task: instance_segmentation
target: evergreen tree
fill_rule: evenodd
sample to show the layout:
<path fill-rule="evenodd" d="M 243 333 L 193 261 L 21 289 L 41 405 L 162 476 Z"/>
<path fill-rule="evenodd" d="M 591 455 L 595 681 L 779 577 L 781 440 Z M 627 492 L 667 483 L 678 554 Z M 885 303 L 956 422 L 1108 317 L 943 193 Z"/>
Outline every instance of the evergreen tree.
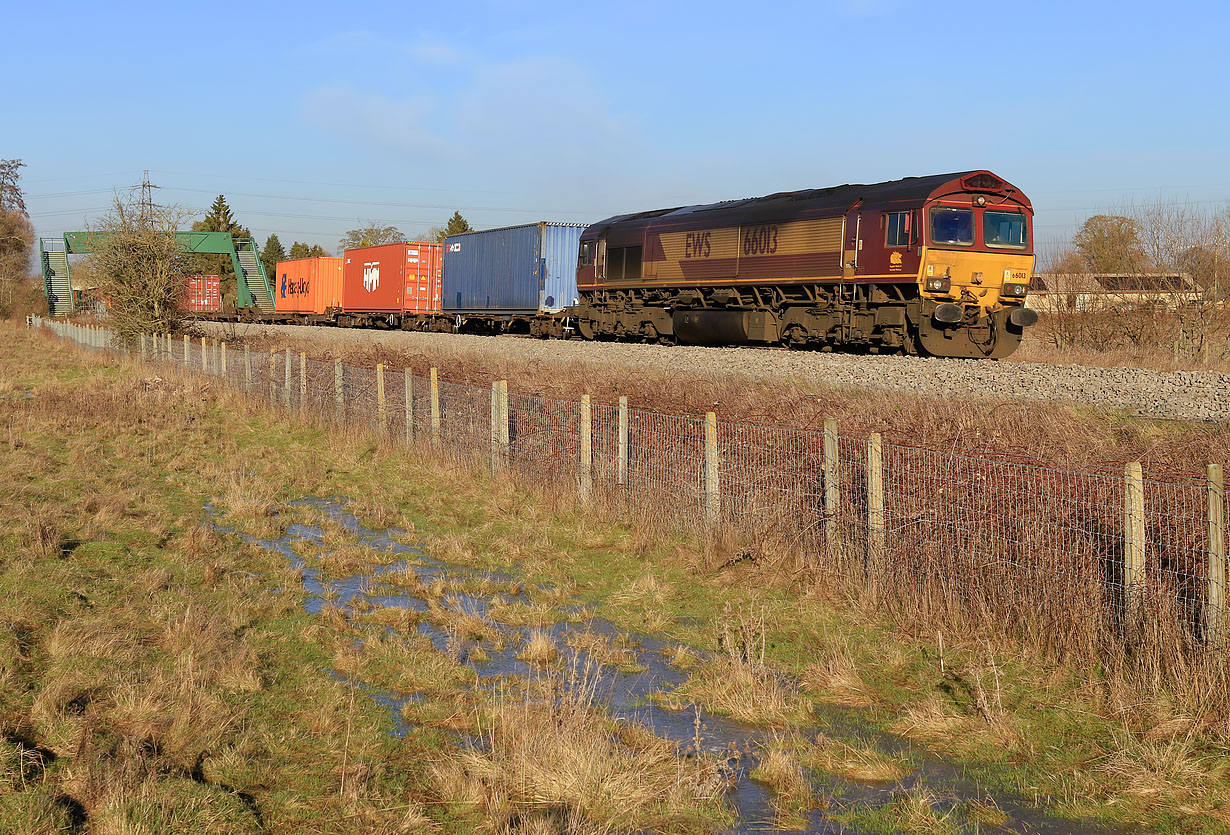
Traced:
<path fill-rule="evenodd" d="M 312 245 L 308 252 L 308 257 L 325 257 L 330 254 L 319 245 Z"/>
<path fill-rule="evenodd" d="M 295 241 L 292 245 L 289 251 L 288 258 L 292 260 L 300 259 L 310 257 L 310 251 L 308 245 L 301 242 Z"/>
<path fill-rule="evenodd" d="M 463 233 L 472 231 L 470 224 L 463 217 L 458 211 L 455 211 L 453 216 L 449 219 L 445 227 L 445 236 L 450 235 Z"/>
<path fill-rule="evenodd" d="M 224 195 L 218 195 L 204 219 L 193 224 L 191 231 L 229 232 L 234 240 L 253 237 L 248 229 L 240 225 L 233 215 Z M 220 275 L 221 291 L 224 305 L 229 301 L 233 306 L 237 300 L 237 284 L 233 265 L 229 255 L 200 255 L 195 258 L 195 269 L 201 273 Z"/>
<path fill-rule="evenodd" d="M 277 235 L 274 233 L 267 238 L 264 248 L 261 252 L 261 259 L 266 271 L 266 275 L 272 278 L 276 272 L 276 266 L 279 261 L 287 260 L 286 252 L 281 244 Z"/>

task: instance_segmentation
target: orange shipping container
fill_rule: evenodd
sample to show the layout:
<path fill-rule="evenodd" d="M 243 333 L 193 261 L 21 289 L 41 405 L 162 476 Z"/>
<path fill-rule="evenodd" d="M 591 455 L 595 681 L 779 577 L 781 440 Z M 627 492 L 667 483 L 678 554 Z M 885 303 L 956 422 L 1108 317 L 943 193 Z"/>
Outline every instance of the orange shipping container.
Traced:
<path fill-rule="evenodd" d="M 349 250 L 345 251 L 343 309 L 349 312 L 428 313 L 440 311 L 440 286 L 443 244 L 432 242 L 404 242 Z"/>
<path fill-rule="evenodd" d="M 330 308 L 340 308 L 342 304 L 343 274 L 343 257 L 316 257 L 277 262 L 276 270 L 275 310 L 281 312 L 324 314 Z"/>

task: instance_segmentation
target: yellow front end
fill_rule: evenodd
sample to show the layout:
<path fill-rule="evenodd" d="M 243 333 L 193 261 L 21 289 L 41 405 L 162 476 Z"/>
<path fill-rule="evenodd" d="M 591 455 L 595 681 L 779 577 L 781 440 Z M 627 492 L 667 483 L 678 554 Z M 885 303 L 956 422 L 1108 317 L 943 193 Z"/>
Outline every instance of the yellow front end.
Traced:
<path fill-rule="evenodd" d="M 1022 305 L 1032 275 L 1034 256 L 1027 254 L 924 248 L 918 280 L 922 298 L 941 303 L 979 306 L 984 314 L 994 313 L 1006 306 Z"/>

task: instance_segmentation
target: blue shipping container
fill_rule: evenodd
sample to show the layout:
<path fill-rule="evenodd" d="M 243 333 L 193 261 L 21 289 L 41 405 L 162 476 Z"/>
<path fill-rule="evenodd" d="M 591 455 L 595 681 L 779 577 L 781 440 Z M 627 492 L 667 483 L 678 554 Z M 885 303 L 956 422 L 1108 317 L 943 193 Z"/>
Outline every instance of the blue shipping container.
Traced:
<path fill-rule="evenodd" d="M 445 243 L 441 299 L 443 311 L 449 313 L 529 314 L 561 310 L 577 302 L 576 274 L 579 239 L 586 225 L 541 222 L 536 224 L 493 229 L 447 236 Z"/>

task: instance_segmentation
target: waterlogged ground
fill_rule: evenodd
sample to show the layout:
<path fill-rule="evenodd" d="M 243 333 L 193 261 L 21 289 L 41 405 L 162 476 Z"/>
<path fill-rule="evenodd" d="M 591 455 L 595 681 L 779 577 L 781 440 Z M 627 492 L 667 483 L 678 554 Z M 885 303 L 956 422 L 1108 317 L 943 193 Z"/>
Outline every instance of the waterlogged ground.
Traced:
<path fill-rule="evenodd" d="M 306 499 L 290 503 L 283 536 L 265 539 L 229 528 L 222 513 L 209 507 L 215 528 L 283 556 L 302 580 L 306 610 L 342 630 L 354 643 L 339 650 L 331 674 L 351 685 L 352 693 L 386 708 L 394 737 L 444 729 L 456 750 L 469 753 L 467 779 L 489 767 L 488 782 L 498 782 L 498 748 L 507 743 L 501 724 L 517 716 L 560 722 L 564 703 L 600 716 L 610 734 L 643 751 L 645 735 L 677 759 L 700 800 L 688 827 L 733 832 L 803 831 L 812 832 L 1108 832 L 1112 830 L 1048 816 L 1019 798 L 986 790 L 958 768 L 862 722 L 855 710 L 809 703 L 803 710 L 793 683 L 763 666 L 756 657 L 757 630 L 744 618 L 725 625 L 727 656 L 716 660 L 733 666 L 732 680 L 744 675 L 775 678 L 762 683 L 783 699 L 775 721 L 749 724 L 708 710 L 692 672 L 716 659 L 692 648 L 625 631 L 600 618 L 566 590 L 531 586 L 508 574 L 478 571 L 433 559 L 397 529 L 377 530 L 364 526 L 343 499 Z M 531 754 L 548 777 L 555 757 L 562 772 L 571 768 L 564 753 L 545 749 Z M 711 806 L 703 808 L 707 778 L 712 778 Z"/>

